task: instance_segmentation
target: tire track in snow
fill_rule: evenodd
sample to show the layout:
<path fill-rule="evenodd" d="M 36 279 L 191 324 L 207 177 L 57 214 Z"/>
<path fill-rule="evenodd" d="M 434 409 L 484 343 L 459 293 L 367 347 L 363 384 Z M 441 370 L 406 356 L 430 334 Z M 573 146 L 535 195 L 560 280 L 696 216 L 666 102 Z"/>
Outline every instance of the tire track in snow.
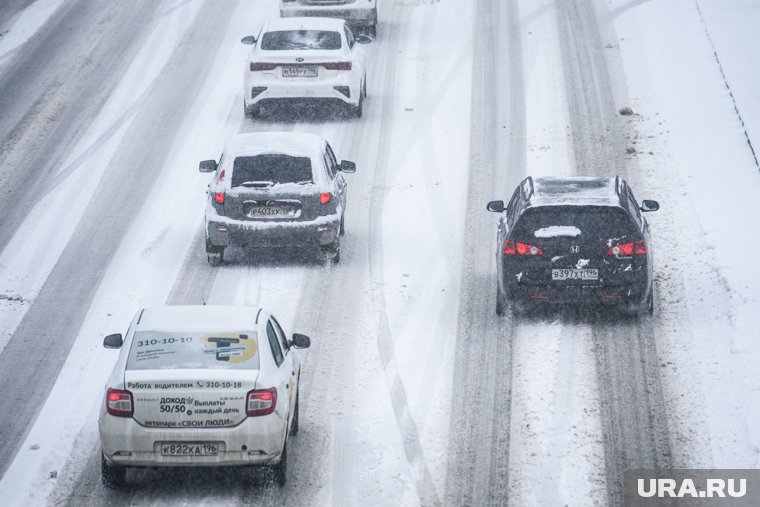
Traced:
<path fill-rule="evenodd" d="M 519 329 L 517 321 L 511 317 L 500 319 L 495 316 L 495 264 L 493 242 L 496 231 L 494 217 L 486 212 L 485 205 L 489 200 L 511 193 L 510 184 L 520 180 L 525 172 L 525 129 L 524 88 L 519 20 L 516 2 L 480 0 L 474 26 L 476 41 L 473 65 L 470 152 L 473 162 L 470 173 L 466 213 L 464 250 L 454 374 L 454 392 L 449 426 L 445 502 L 454 505 L 505 505 L 508 500 L 509 472 L 509 450 L 513 375 L 512 344 Z M 499 85 L 509 84 L 509 95 L 505 101 Z M 507 124 L 509 128 L 507 138 L 501 137 Z M 477 410 L 462 410 L 471 406 Z"/>
<path fill-rule="evenodd" d="M 592 328 L 605 450 L 608 502 L 613 505 L 621 504 L 623 471 L 629 468 L 647 468 L 656 469 L 669 467 L 671 456 L 664 400 L 660 381 L 653 325 L 647 318 L 618 320 L 617 316 L 602 315 L 597 318 Z M 627 163 L 623 156 L 623 135 L 616 115 L 615 96 L 596 15 L 591 0 L 557 0 L 556 5 L 566 90 L 572 129 L 571 133 L 577 173 L 604 176 L 620 175 L 627 178 Z"/>

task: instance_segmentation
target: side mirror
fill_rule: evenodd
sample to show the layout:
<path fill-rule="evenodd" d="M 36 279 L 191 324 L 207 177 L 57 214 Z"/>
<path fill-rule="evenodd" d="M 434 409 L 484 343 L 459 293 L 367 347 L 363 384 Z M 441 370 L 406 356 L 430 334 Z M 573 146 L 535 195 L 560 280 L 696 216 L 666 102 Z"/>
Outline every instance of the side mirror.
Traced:
<path fill-rule="evenodd" d="M 657 211 L 659 208 L 659 204 L 657 201 L 651 200 L 644 200 L 643 199 L 641 208 L 640 208 L 642 212 L 650 212 Z"/>
<path fill-rule="evenodd" d="M 353 162 L 345 160 L 342 160 L 339 169 L 341 172 L 348 173 L 355 173 L 356 171 L 356 164 Z"/>
<path fill-rule="evenodd" d="M 372 38 L 366 35 L 362 34 L 358 35 L 356 35 L 355 38 L 356 42 L 360 43 L 361 44 L 368 44 L 372 42 Z"/>
<path fill-rule="evenodd" d="M 291 345 L 297 348 L 301 349 L 310 347 L 310 339 L 308 336 L 296 333 L 294 333 L 292 337 Z"/>
<path fill-rule="evenodd" d="M 217 165 L 216 161 L 212 160 L 205 160 L 200 162 L 199 167 L 199 171 L 203 173 L 208 173 L 216 171 L 217 167 Z"/>
<path fill-rule="evenodd" d="M 247 45 L 253 45 L 256 43 L 256 39 L 254 36 L 251 35 L 244 37 L 241 39 L 241 43 Z"/>
<path fill-rule="evenodd" d="M 119 349 L 123 344 L 123 339 L 121 334 L 112 334 L 105 337 L 103 341 L 103 347 L 111 349 Z"/>
<path fill-rule="evenodd" d="M 499 200 L 495 201 L 492 201 L 487 204 L 487 210 L 493 212 L 501 213 L 505 210 L 503 201 Z"/>

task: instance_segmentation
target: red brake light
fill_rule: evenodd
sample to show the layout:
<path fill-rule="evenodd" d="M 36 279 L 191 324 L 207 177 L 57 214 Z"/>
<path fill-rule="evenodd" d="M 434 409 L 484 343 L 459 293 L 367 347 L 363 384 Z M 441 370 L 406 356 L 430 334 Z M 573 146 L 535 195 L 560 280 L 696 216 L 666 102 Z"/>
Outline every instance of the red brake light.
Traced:
<path fill-rule="evenodd" d="M 254 72 L 255 71 L 265 71 L 272 70 L 276 68 L 278 64 L 274 63 L 264 62 L 250 62 L 249 67 L 250 71 Z"/>
<path fill-rule="evenodd" d="M 352 62 L 347 61 L 345 62 L 328 62 L 320 64 L 326 69 L 329 70 L 345 70 L 349 71 L 352 70 Z"/>
<path fill-rule="evenodd" d="M 323 204 L 323 205 L 328 203 L 331 199 L 331 193 L 327 192 L 329 193 L 320 193 L 319 199 L 320 197 L 320 203 Z"/>
<path fill-rule="evenodd" d="M 516 254 L 530 256 L 543 255 L 542 249 L 533 245 L 526 244 L 510 240 L 506 240 L 503 245 L 503 254 L 508 255 L 514 255 Z"/>
<path fill-rule="evenodd" d="M 645 240 L 634 242 L 630 242 L 616 245 L 608 249 L 607 255 L 621 256 L 629 256 L 635 254 L 647 254 L 647 246 Z"/>
<path fill-rule="evenodd" d="M 120 390 L 109 388 L 106 394 L 106 409 L 108 414 L 119 417 L 131 417 L 133 413 L 132 394 L 128 391 Z"/>
<path fill-rule="evenodd" d="M 218 204 L 224 204 L 225 200 L 225 193 L 223 192 L 215 192 L 214 195 L 214 202 Z"/>
<path fill-rule="evenodd" d="M 276 409 L 277 396 L 277 392 L 275 388 L 270 388 L 268 389 L 248 391 L 246 406 L 246 414 L 251 417 L 271 414 Z"/>

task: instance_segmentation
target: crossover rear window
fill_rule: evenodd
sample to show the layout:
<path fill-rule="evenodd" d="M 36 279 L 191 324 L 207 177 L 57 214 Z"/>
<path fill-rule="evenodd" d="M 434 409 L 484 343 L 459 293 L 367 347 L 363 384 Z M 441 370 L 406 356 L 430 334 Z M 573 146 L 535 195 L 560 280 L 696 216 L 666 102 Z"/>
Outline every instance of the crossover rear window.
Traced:
<path fill-rule="evenodd" d="M 335 31 L 313 30 L 292 30 L 288 31 L 274 31 L 265 33 L 262 38 L 261 45 L 262 50 L 303 50 L 313 49 L 336 50 L 341 48 L 341 38 L 340 33 Z"/>
<path fill-rule="evenodd" d="M 616 207 L 594 206 L 546 206 L 529 209 L 515 223 L 515 237 L 524 240 L 557 236 L 569 236 L 592 240 L 594 239 L 605 240 L 634 234 L 637 230 L 631 218 L 625 210 Z"/>
<path fill-rule="evenodd" d="M 237 157 L 234 161 L 231 182 L 232 187 L 251 185 L 258 183 L 273 183 L 277 184 L 288 183 L 307 183 L 312 182 L 312 174 L 311 161 L 309 157 L 297 157 L 280 154 L 266 154 L 264 155 Z"/>
<path fill-rule="evenodd" d="M 131 370 L 196 369 L 259 369 L 259 362 L 257 332 L 225 333 L 163 332 L 151 331 L 136 332 L 133 339 L 127 361 L 126 369 Z"/>

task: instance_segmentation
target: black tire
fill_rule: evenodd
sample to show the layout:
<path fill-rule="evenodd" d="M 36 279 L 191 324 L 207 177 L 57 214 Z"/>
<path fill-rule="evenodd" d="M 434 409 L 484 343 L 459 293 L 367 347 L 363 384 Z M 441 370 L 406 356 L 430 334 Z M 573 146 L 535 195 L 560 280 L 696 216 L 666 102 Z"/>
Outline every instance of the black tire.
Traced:
<path fill-rule="evenodd" d="M 358 105 L 353 108 L 352 111 L 353 116 L 357 118 L 361 118 L 363 114 L 363 103 L 364 97 L 362 92 L 360 90 L 359 96 L 359 100 Z"/>
<path fill-rule="evenodd" d="M 340 243 L 339 238 L 337 238 L 332 244 L 322 247 L 322 251 L 325 257 L 325 261 L 330 261 L 335 264 L 339 263 L 340 259 Z"/>
<path fill-rule="evenodd" d="M 114 489 L 123 488 L 126 484 L 126 467 L 110 464 L 106 461 L 105 456 L 101 453 L 101 479 L 104 486 L 109 489 Z"/>
<path fill-rule="evenodd" d="M 224 254 L 225 247 L 211 244 L 207 237 L 206 241 L 206 245 L 207 259 L 209 264 L 213 267 L 219 266 L 223 262 Z"/>
<path fill-rule="evenodd" d="M 290 435 L 297 435 L 299 430 L 299 393 L 297 396 L 294 408 L 294 412 L 293 417 L 291 422 Z"/>
<path fill-rule="evenodd" d="M 372 24 L 374 25 L 370 25 L 367 29 L 367 34 L 374 39 L 375 37 L 376 39 L 377 32 L 377 28 L 376 24 Z"/>
<path fill-rule="evenodd" d="M 254 115 L 253 116 L 253 111 L 247 107 L 246 106 L 245 101 L 243 101 L 243 108 L 244 118 L 247 118 L 252 119 Z"/>
<path fill-rule="evenodd" d="M 339 231 L 339 235 L 343 236 L 345 233 L 345 228 L 344 221 L 345 219 L 344 214 L 341 218 L 340 226 Z"/>
<path fill-rule="evenodd" d="M 277 484 L 282 487 L 286 484 L 287 480 L 287 440 L 283 447 L 281 455 L 280 462 L 275 465 L 271 467 L 274 475 L 274 479 Z"/>
<path fill-rule="evenodd" d="M 645 303 L 644 310 L 645 311 L 641 313 L 645 313 L 650 316 L 654 314 L 654 291 L 653 286 L 650 290 L 649 294 Z"/>
<path fill-rule="evenodd" d="M 502 316 L 506 314 L 506 309 L 503 295 L 497 281 L 496 302 L 496 313 L 498 316 Z"/>

